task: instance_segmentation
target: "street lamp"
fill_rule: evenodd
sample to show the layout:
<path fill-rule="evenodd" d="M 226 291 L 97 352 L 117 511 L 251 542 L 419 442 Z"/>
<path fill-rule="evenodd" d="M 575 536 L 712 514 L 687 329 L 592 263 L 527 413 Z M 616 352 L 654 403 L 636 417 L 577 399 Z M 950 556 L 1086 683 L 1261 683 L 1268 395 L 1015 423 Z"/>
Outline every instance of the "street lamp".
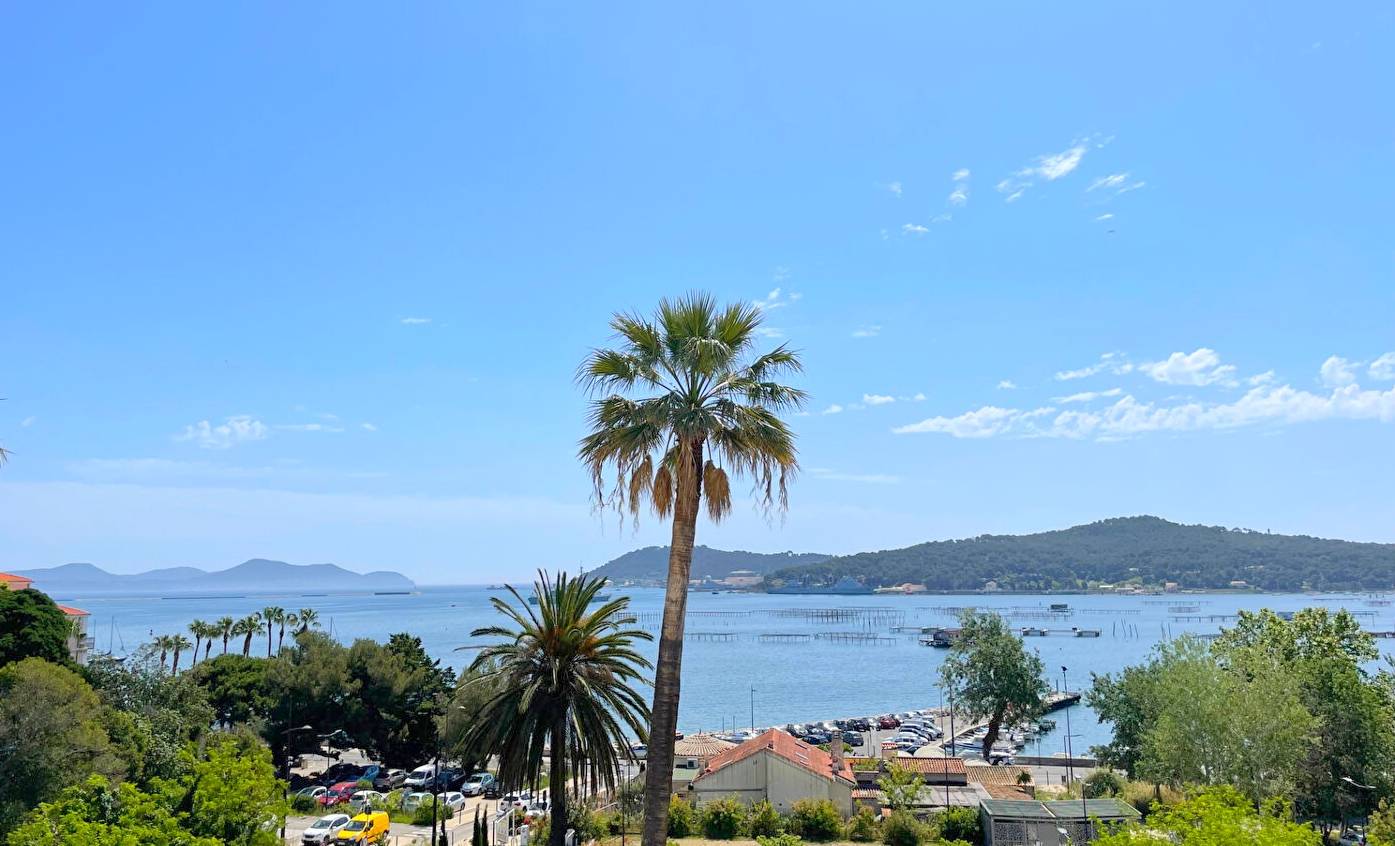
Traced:
<path fill-rule="evenodd" d="M 1353 789 L 1368 793 L 1372 793 L 1376 790 L 1376 786 L 1361 784 L 1349 777 L 1344 776 L 1339 779 Z M 1363 843 L 1368 836 L 1369 820 L 1369 811 L 1367 803 L 1363 801 L 1362 806 L 1363 816 L 1362 833 Z"/>
<path fill-rule="evenodd" d="M 1065 708 L 1066 724 L 1066 748 L 1068 777 L 1068 786 L 1073 780 L 1073 753 L 1071 739 L 1070 705 L 1068 703 Z M 1083 831 L 1089 832 L 1089 824 L 1088 809 L 1083 780 L 1081 786 L 1082 816 Z M 1067 667 L 1062 665 L 1062 696 L 1068 696 Z"/>

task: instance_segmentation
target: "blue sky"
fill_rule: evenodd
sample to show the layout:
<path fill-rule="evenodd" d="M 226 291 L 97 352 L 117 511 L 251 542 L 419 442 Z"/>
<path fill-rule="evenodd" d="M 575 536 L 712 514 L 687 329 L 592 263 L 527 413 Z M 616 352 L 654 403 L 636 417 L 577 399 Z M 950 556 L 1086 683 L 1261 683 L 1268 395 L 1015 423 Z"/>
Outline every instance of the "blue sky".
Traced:
<path fill-rule="evenodd" d="M 804 352 L 810 413 L 795 419 L 804 465 L 786 521 L 769 524 L 742 506 L 727 524 L 699 526 L 699 541 L 728 549 L 858 551 L 940 538 L 1049 529 L 1121 514 L 1395 542 L 1395 259 L 1395 117 L 1388 106 L 1395 10 L 1378 4 L 1077 4 L 1062 8 L 976 4 L 241 4 L 218 8 L 169 3 L 83 9 L 13 4 L 0 14 L 0 92 L 6 105 L 0 319 L 0 440 L 14 455 L 0 474 L 0 566 L 13 569 L 87 560 L 121 572 L 183 563 L 218 568 L 255 556 L 401 570 L 423 582 L 482 582 L 599 561 L 667 535 L 654 519 L 631 531 L 590 513 L 586 477 L 573 460 L 586 406 L 571 377 L 588 348 L 608 341 L 607 315 L 694 288 L 766 305 L 768 329 Z"/>

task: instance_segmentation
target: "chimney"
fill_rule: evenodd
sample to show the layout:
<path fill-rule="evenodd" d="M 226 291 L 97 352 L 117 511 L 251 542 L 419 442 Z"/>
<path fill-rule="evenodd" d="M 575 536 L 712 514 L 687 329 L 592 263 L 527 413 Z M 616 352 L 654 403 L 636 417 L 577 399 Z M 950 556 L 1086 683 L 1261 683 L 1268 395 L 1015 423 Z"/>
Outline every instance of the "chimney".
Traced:
<path fill-rule="evenodd" d="M 830 753 L 832 760 L 832 770 L 834 775 L 841 775 L 844 769 L 843 733 L 840 731 L 834 731 L 829 746 Z"/>

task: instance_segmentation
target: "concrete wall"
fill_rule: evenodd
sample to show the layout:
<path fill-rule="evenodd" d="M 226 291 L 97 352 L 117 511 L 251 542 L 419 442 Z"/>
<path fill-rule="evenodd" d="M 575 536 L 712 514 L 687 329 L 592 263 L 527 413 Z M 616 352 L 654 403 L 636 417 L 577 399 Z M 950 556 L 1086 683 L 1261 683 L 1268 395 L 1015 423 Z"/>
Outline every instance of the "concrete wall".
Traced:
<path fill-rule="evenodd" d="M 779 812 L 788 814 L 800 799 L 830 799 L 845 817 L 852 812 L 852 784 L 825 778 L 767 751 L 761 751 L 743 760 L 706 775 L 694 782 L 692 794 L 698 805 L 729 797 L 751 806 L 765 798 Z"/>

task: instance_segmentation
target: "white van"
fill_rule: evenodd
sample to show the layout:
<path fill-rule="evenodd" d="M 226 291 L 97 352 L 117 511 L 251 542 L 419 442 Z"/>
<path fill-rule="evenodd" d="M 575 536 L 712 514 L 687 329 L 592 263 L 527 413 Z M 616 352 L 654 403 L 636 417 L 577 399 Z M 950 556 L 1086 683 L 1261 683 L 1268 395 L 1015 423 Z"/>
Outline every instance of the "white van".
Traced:
<path fill-rule="evenodd" d="M 404 782 L 404 786 L 411 788 L 419 788 L 423 787 L 437 775 L 437 769 L 435 764 L 427 764 L 414 769 L 407 777 Z"/>

